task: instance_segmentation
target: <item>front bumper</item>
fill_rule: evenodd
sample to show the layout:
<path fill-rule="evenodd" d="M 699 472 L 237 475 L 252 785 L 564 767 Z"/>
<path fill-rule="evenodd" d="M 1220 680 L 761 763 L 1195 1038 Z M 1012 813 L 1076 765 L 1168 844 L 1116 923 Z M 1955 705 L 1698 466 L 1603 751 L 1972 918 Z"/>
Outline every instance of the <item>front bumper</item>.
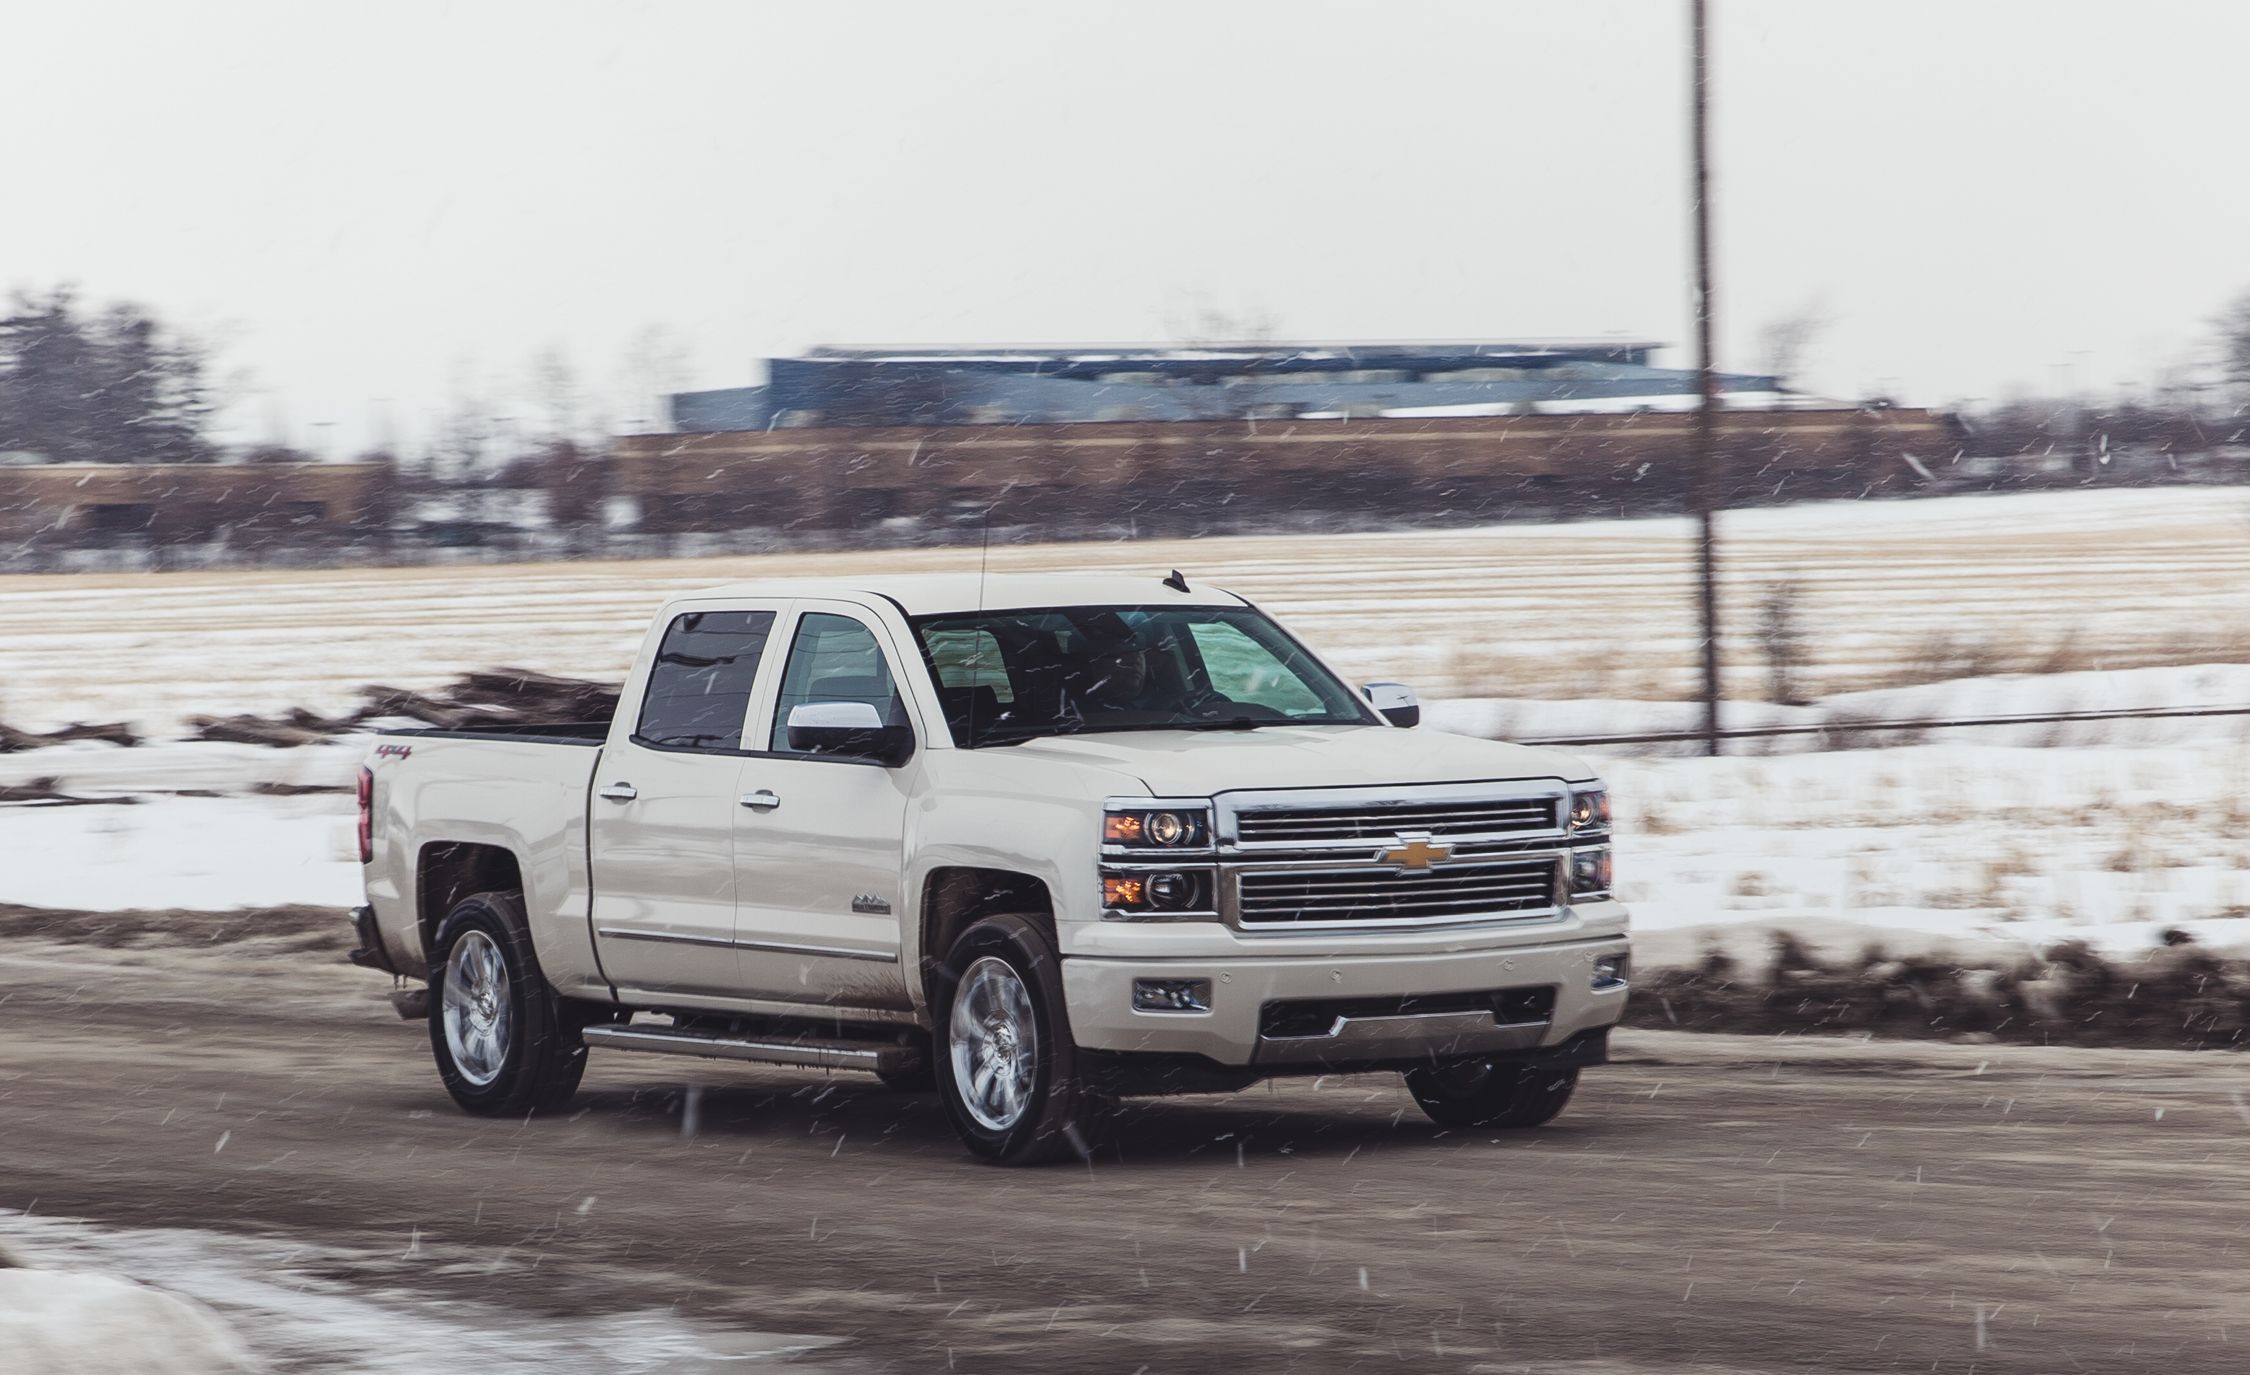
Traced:
<path fill-rule="evenodd" d="M 1627 954 L 1630 941 L 1620 934 L 1536 944 L 1440 953 L 1274 956 L 1155 959 L 1068 957 L 1061 961 L 1065 998 L 1074 1040 L 1081 1047 L 1100 1051 L 1195 1056 L 1224 1067 L 1256 1070 L 1407 1063 L 1463 1055 L 1517 1052 L 1559 1045 L 1580 1034 L 1614 1025 L 1623 1014 L 1628 984 L 1591 985 L 1596 959 Z M 1134 979 L 1209 979 L 1212 1006 L 1208 1012 L 1137 1010 L 1132 1003 Z M 1317 1005 L 1329 999 L 1340 1007 L 1327 1033 L 1269 1035 L 1268 1004 Z M 1551 1004 L 1537 996 L 1496 999 L 1496 1011 L 1464 1012 L 1457 999 L 1444 1011 L 1388 1010 L 1373 1006 L 1386 998 L 1444 1000 L 1444 995 L 1498 993 L 1531 995 L 1551 989 Z"/>

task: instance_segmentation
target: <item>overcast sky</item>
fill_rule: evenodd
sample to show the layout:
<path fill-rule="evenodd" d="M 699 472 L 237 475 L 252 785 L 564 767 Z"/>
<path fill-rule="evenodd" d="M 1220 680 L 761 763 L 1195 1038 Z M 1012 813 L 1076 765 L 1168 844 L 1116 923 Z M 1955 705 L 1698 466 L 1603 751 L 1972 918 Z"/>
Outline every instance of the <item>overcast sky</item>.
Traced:
<path fill-rule="evenodd" d="M 1688 341 L 1684 0 L 1060 4 L 622 3 L 74 3 L 7 6 L 7 186 L 0 208 L 0 282 L 135 299 L 214 337 L 251 385 L 232 415 L 238 433 L 347 449 L 392 422 L 409 439 L 464 388 L 512 414 L 531 355 L 558 348 L 625 422 L 635 337 L 662 325 L 686 344 L 690 386 L 747 383 L 759 358 L 822 343 L 1144 341 L 1178 338 L 1202 310 L 1262 322 L 1287 338 L 1394 340 L 1621 334 Z M 1721 365 L 1755 368 L 1762 324 L 1815 302 L 1829 319 L 1804 382 L 1815 390 L 1939 403 L 2063 385 L 2142 386 L 2193 356 L 2223 300 L 2250 286 L 2250 5 L 2208 0 L 1714 0 Z"/>

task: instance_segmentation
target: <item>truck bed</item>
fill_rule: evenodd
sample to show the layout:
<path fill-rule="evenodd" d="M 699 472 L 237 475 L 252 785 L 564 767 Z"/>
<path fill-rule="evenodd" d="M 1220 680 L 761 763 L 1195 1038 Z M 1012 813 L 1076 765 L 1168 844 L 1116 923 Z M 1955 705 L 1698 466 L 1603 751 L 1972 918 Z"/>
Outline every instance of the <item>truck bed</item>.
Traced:
<path fill-rule="evenodd" d="M 587 843 L 587 804 L 608 729 L 604 723 L 540 722 L 455 729 L 413 728 L 380 732 L 370 760 L 373 857 L 366 867 L 368 896 L 384 946 L 405 972 L 417 977 L 427 973 L 425 940 L 442 911 L 421 912 L 422 891 L 417 876 L 424 854 L 432 848 L 479 847 L 507 858 L 514 871 L 500 887 L 520 888 L 547 975 L 574 997 L 607 990 L 598 977 L 587 919 L 590 901 Z"/>

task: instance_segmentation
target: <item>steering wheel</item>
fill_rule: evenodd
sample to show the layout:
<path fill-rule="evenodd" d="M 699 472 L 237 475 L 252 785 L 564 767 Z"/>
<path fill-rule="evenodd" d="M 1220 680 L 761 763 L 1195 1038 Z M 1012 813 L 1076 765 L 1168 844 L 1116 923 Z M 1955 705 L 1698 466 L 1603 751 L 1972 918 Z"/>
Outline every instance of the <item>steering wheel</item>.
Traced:
<path fill-rule="evenodd" d="M 1261 703 L 1236 701 L 1213 692 L 1192 704 L 1190 709 L 1200 720 L 1243 720 L 1261 723 L 1285 721 L 1289 719 L 1283 711 Z"/>

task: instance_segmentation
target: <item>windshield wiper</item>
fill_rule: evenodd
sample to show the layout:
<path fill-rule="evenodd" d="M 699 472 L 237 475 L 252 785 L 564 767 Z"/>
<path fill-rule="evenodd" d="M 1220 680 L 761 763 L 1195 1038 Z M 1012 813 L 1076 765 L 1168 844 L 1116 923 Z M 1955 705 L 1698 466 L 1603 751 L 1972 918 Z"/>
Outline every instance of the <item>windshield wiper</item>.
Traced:
<path fill-rule="evenodd" d="M 1067 721 L 1056 721 L 1046 723 L 996 726 L 990 727 L 973 737 L 971 747 L 978 748 L 1021 744 L 1031 740 L 1049 737 L 1085 733 L 1087 729 L 1082 723 Z"/>

